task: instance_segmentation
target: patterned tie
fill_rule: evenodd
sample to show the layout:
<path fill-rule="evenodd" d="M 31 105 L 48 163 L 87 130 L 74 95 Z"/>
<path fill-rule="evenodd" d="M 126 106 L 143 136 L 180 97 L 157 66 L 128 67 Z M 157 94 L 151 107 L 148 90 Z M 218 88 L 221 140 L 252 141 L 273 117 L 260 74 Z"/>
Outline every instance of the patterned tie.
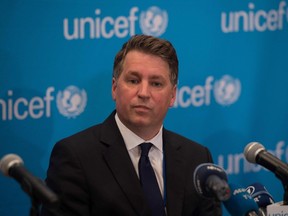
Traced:
<path fill-rule="evenodd" d="M 154 171 L 152 166 L 151 165 L 148 155 L 150 148 L 151 150 L 152 144 L 150 143 L 142 143 L 141 145 L 140 143 L 141 151 L 141 155 L 138 166 L 139 172 L 140 181 L 147 200 L 151 210 L 152 210 L 152 215 L 155 216 L 163 216 L 165 215 L 165 211 L 163 199 L 160 191 Z"/>

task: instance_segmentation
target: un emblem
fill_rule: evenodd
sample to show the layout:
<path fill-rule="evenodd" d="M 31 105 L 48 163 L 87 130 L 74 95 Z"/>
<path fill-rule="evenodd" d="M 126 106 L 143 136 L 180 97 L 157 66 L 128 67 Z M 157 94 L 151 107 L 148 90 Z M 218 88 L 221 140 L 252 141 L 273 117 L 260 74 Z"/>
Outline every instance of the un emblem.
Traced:
<path fill-rule="evenodd" d="M 85 90 L 80 90 L 78 87 L 70 85 L 62 91 L 59 91 L 57 95 L 57 107 L 60 113 L 64 116 L 70 118 L 75 117 L 82 113 L 84 110 L 86 106 L 87 102 L 87 95 Z"/>
<path fill-rule="evenodd" d="M 220 104 L 225 106 L 233 104 L 234 102 L 238 100 L 241 90 L 241 84 L 239 80 L 232 77 L 228 75 L 224 75 L 221 79 L 216 81 L 214 85 L 214 96 L 216 101 Z"/>
<path fill-rule="evenodd" d="M 155 6 L 153 6 L 144 11 L 142 11 L 140 15 L 140 27 L 142 31 L 144 34 L 153 36 L 157 37 L 162 35 L 165 31 L 167 27 L 168 23 L 168 15 L 166 11 L 159 8 Z"/>

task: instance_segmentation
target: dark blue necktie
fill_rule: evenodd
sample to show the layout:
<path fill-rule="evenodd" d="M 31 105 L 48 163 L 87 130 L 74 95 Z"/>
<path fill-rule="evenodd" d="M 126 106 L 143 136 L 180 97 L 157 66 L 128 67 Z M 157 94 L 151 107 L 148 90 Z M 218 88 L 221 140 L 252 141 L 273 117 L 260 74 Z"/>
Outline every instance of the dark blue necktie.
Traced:
<path fill-rule="evenodd" d="M 164 202 L 161 194 L 155 174 L 152 166 L 151 165 L 148 155 L 150 148 L 151 150 L 152 144 L 150 143 L 142 143 L 141 145 L 140 143 L 141 151 L 141 156 L 138 164 L 140 181 L 147 201 L 150 207 L 153 216 L 164 216 L 165 214 Z"/>

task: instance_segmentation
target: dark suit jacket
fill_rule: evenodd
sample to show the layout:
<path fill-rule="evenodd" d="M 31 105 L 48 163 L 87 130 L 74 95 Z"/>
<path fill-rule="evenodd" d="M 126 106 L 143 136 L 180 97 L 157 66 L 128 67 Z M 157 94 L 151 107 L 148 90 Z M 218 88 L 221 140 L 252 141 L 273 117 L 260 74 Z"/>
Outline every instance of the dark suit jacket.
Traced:
<path fill-rule="evenodd" d="M 113 112 L 103 123 L 92 127 L 62 140 L 55 145 L 52 152 L 46 180 L 48 186 L 57 193 L 62 201 L 59 215 L 66 216 L 121 216 L 149 216 L 150 214 L 142 192 L 140 183 L 127 151 L 124 141 L 114 119 L 115 112 Z M 212 200 L 206 199 L 199 197 L 195 190 L 193 182 L 193 174 L 194 170 L 199 164 L 207 162 L 212 162 L 212 158 L 208 149 L 196 143 L 181 136 L 164 129 L 163 132 L 163 137 L 165 160 L 167 202 L 166 207 L 168 216 L 219 215 L 219 205 Z M 43 216 L 54 215 L 44 208 L 41 215 Z"/>

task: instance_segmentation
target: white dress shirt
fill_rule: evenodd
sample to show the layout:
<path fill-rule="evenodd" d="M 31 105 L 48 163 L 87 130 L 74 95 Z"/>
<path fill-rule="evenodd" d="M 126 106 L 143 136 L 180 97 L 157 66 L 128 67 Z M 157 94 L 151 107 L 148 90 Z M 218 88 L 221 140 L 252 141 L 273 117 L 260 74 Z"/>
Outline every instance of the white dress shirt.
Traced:
<path fill-rule="evenodd" d="M 132 162 L 134 166 L 136 172 L 139 178 L 138 164 L 141 154 L 140 146 L 139 145 L 144 142 L 149 142 L 153 144 L 153 145 L 150 150 L 148 155 L 152 166 L 154 170 L 157 180 L 162 196 L 162 198 L 164 193 L 163 170 L 163 135 L 162 137 L 163 126 L 161 126 L 160 130 L 156 136 L 149 140 L 144 140 L 138 136 L 125 126 L 121 121 L 116 112 L 115 116 L 115 120 L 124 140 L 127 150 L 130 156 Z"/>

